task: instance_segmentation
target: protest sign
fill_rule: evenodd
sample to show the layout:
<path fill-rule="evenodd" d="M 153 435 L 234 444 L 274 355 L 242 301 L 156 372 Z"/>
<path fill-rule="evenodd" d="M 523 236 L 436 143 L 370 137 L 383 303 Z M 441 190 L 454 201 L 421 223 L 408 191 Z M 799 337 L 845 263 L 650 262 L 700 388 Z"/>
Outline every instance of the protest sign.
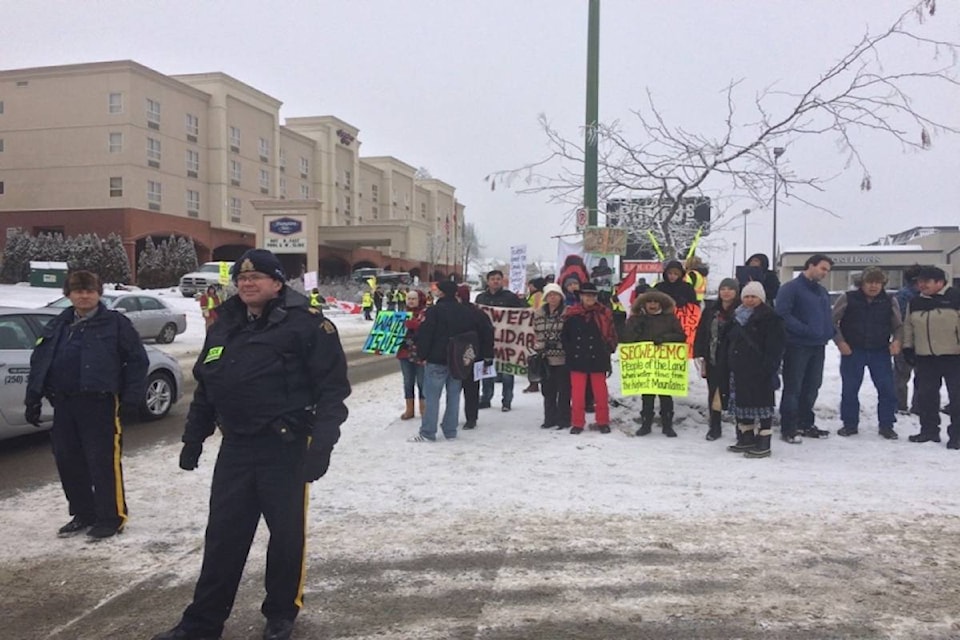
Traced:
<path fill-rule="evenodd" d="M 380 311 L 377 316 L 370 333 L 362 349 L 363 352 L 381 355 L 396 355 L 399 349 L 403 344 L 406 334 L 405 322 L 412 315 L 408 312 Z"/>
<path fill-rule="evenodd" d="M 699 322 L 702 315 L 702 310 L 699 304 L 692 303 L 688 303 L 677 308 L 675 313 L 683 329 L 686 336 L 686 340 L 690 354 L 693 354 L 693 347 Z"/>
<path fill-rule="evenodd" d="M 508 308 L 477 305 L 490 319 L 494 326 L 494 337 L 495 363 L 497 372 L 523 376 L 527 374 L 526 363 L 528 354 L 532 352 L 535 338 L 533 326 L 534 310 L 530 308 Z"/>
<path fill-rule="evenodd" d="M 473 374 L 473 379 L 474 381 L 491 378 L 495 378 L 497 374 L 496 369 L 494 365 L 486 366 L 482 360 L 474 363 Z"/>
<path fill-rule="evenodd" d="M 620 344 L 618 348 L 621 378 L 621 394 L 626 395 L 651 394 L 673 396 L 686 396 L 688 392 L 688 346 L 684 343 L 666 343 L 658 346 L 651 342 Z"/>
<path fill-rule="evenodd" d="M 526 245 L 510 246 L 511 256 L 508 283 L 510 290 L 521 296 L 525 295 L 526 289 L 527 249 Z"/>

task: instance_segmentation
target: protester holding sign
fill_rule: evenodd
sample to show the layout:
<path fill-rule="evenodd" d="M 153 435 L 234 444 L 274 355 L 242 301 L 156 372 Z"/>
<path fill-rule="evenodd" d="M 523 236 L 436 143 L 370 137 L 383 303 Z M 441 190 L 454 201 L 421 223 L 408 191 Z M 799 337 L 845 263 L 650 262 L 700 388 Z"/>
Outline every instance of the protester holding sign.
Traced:
<path fill-rule="evenodd" d="M 728 409 L 730 374 L 727 359 L 727 338 L 734 312 L 740 304 L 738 280 L 726 277 L 718 287 L 718 300 L 708 305 L 701 318 L 697 332 L 694 349 L 694 356 L 699 362 L 701 376 L 707 380 L 709 415 L 709 427 L 706 439 L 710 441 L 719 439 L 722 434 L 721 420 L 723 410 Z"/>
<path fill-rule="evenodd" d="M 785 345 L 783 321 L 766 303 L 765 289 L 760 282 L 751 281 L 741 291 L 742 303 L 735 311 L 729 334 L 728 356 L 731 374 L 729 406 L 737 421 L 737 443 L 727 448 L 733 452 L 743 452 L 746 457 L 770 457 L 771 426 L 775 410 L 775 390 L 778 383 L 778 373 Z M 755 425 L 759 419 L 759 430 Z"/>
<path fill-rule="evenodd" d="M 561 337 L 564 310 L 563 295 L 559 285 L 551 283 L 544 286 L 544 298 L 546 302 L 536 312 L 534 318 L 535 339 L 534 351 L 546 358 L 547 372 L 540 385 L 543 398 L 544 417 L 541 428 L 547 429 L 551 428 L 566 429 L 570 428 L 570 375 L 566 363 Z"/>
<path fill-rule="evenodd" d="M 608 393 L 606 383 L 606 375 L 611 369 L 610 356 L 617 346 L 617 337 L 613 322 L 612 313 L 609 308 L 599 304 L 597 287 L 591 282 L 581 284 L 579 303 L 567 308 L 561 333 L 561 340 L 571 380 L 571 434 L 582 434 L 585 425 L 586 401 L 586 390 L 588 382 L 593 390 L 596 403 L 597 429 L 602 433 L 610 433 Z"/>
<path fill-rule="evenodd" d="M 486 289 L 478 296 L 476 301 L 478 305 L 515 308 L 526 308 L 527 304 L 513 292 L 503 288 L 503 272 L 495 269 L 486 274 Z M 502 383 L 502 411 L 507 412 L 511 410 L 514 388 L 514 374 L 503 372 L 499 377 Z M 494 390 L 494 378 L 482 380 L 482 392 L 479 409 L 490 408 Z"/>
<path fill-rule="evenodd" d="M 658 346 L 667 343 L 685 343 L 685 335 L 682 327 L 675 314 L 675 305 L 671 296 L 656 290 L 651 290 L 637 298 L 631 310 L 631 315 L 626 324 L 624 333 L 626 343 L 651 342 Z M 659 396 L 662 433 L 669 438 L 678 436 L 673 428 L 674 407 L 673 396 L 667 395 L 642 394 L 641 426 L 636 432 L 637 437 L 651 433 L 654 414 L 655 399 Z"/>
<path fill-rule="evenodd" d="M 417 331 L 424 319 L 426 308 L 425 298 L 417 290 L 412 290 L 407 294 L 406 301 L 407 312 L 411 315 L 404 323 L 406 331 L 403 344 L 396 353 L 402 373 L 406 408 L 400 420 L 412 419 L 415 415 L 414 406 L 414 397 L 415 386 L 419 403 L 420 415 L 423 416 L 425 407 L 424 382 L 424 364 L 417 351 L 416 344 Z"/>

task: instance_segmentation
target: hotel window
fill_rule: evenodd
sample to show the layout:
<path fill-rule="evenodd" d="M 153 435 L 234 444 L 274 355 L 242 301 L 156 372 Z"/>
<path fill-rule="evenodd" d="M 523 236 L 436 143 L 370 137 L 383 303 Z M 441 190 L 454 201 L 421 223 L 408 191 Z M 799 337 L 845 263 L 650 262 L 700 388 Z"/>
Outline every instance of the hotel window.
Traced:
<path fill-rule="evenodd" d="M 108 97 L 108 113 L 113 114 L 118 114 L 123 112 L 123 93 L 110 93 Z M 2 112 L 1 108 L 0 112 Z"/>
<path fill-rule="evenodd" d="M 371 198 L 372 202 L 378 202 L 378 185 L 374 184 L 372 185 L 371 186 Z"/>
<path fill-rule="evenodd" d="M 0 152 L 1 154 L 4 150 L 4 140 L 2 139 L 0 139 Z"/>
<path fill-rule="evenodd" d="M 191 142 L 197 142 L 199 133 L 199 118 L 193 114 L 187 113 L 185 116 L 185 128 L 187 139 Z"/>
<path fill-rule="evenodd" d="M 123 193 L 123 181 L 122 177 L 109 177 L 109 193 L 110 197 L 122 197 Z"/>
<path fill-rule="evenodd" d="M 269 194 L 270 178 L 269 171 L 265 169 L 259 169 L 259 182 L 260 190 L 262 194 Z"/>
<path fill-rule="evenodd" d="M 238 127 L 231 126 L 229 129 L 230 145 L 230 149 L 234 152 L 239 153 L 240 149 L 241 133 Z"/>
<path fill-rule="evenodd" d="M 344 211 L 345 215 L 352 215 L 352 198 L 349 196 L 344 196 Z"/>
<path fill-rule="evenodd" d="M 279 151 L 279 168 L 281 172 L 285 171 L 286 165 L 286 152 L 282 147 Z"/>
<path fill-rule="evenodd" d="M 151 138 L 147 138 L 147 151 L 148 165 L 155 168 L 159 168 L 161 157 L 161 141 Z"/>
<path fill-rule="evenodd" d="M 147 98 L 147 119 L 148 127 L 154 129 L 159 129 L 161 114 L 161 106 L 159 101 L 154 100 Z"/>
<path fill-rule="evenodd" d="M 187 176 L 193 178 L 198 178 L 200 156 L 198 151 L 191 150 L 187 149 L 185 159 Z"/>
<path fill-rule="evenodd" d="M 345 169 L 344 174 L 344 187 L 349 189 L 351 187 L 352 177 L 351 171 Z"/>
<path fill-rule="evenodd" d="M 242 174 L 241 162 L 234 160 L 230 160 L 230 174 L 231 184 L 234 186 L 240 186 L 241 182 Z"/>
<path fill-rule="evenodd" d="M 122 152 L 123 138 L 122 133 L 118 132 L 110 132 L 108 139 L 109 141 L 108 145 L 110 153 L 117 153 Z"/>
<path fill-rule="evenodd" d="M 308 185 L 301 185 L 300 188 L 300 193 L 301 199 L 308 199 L 310 196 L 310 190 Z"/>
<path fill-rule="evenodd" d="M 287 194 L 287 184 L 286 177 L 281 176 L 279 180 L 280 198 L 286 198 Z"/>
<path fill-rule="evenodd" d="M 160 210 L 162 199 L 162 186 L 160 182 L 154 181 L 148 181 L 147 195 L 148 205 L 151 210 Z"/>
<path fill-rule="evenodd" d="M 230 197 L 230 218 L 232 222 L 242 222 L 242 207 L 240 198 Z"/>
<path fill-rule="evenodd" d="M 299 165 L 301 178 L 307 178 L 309 173 L 309 161 L 307 158 L 301 157 L 299 161 Z"/>
<path fill-rule="evenodd" d="M 186 190 L 186 206 L 187 212 L 190 217 L 198 217 L 200 205 L 200 195 L 199 191 L 193 190 Z"/>
<path fill-rule="evenodd" d="M 268 162 L 270 153 L 270 145 L 268 140 L 261 137 L 258 144 L 260 160 L 263 162 Z"/>

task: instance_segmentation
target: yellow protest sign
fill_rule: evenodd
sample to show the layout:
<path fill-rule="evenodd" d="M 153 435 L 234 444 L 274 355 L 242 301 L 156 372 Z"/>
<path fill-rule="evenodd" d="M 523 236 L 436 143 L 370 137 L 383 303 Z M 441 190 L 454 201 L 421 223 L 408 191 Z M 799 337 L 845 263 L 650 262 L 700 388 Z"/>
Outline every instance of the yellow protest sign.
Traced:
<path fill-rule="evenodd" d="M 688 345 L 684 343 L 666 343 L 658 346 L 651 342 L 626 343 L 618 346 L 621 380 L 621 395 L 652 394 L 674 396 L 686 396 L 688 392 Z"/>
<path fill-rule="evenodd" d="M 230 265 L 225 261 L 219 261 L 219 275 L 218 279 L 221 286 L 226 286 L 230 283 L 231 279 L 230 272 Z"/>

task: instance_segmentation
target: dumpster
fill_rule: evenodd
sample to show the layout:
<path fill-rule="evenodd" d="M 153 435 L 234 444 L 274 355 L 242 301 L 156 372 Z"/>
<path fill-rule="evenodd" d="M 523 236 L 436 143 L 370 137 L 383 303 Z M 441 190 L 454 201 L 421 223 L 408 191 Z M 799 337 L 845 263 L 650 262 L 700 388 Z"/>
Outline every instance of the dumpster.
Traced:
<path fill-rule="evenodd" d="M 29 282 L 31 286 L 36 287 L 62 288 L 65 282 L 68 271 L 68 263 L 62 262 L 30 261 L 30 267 Z"/>

